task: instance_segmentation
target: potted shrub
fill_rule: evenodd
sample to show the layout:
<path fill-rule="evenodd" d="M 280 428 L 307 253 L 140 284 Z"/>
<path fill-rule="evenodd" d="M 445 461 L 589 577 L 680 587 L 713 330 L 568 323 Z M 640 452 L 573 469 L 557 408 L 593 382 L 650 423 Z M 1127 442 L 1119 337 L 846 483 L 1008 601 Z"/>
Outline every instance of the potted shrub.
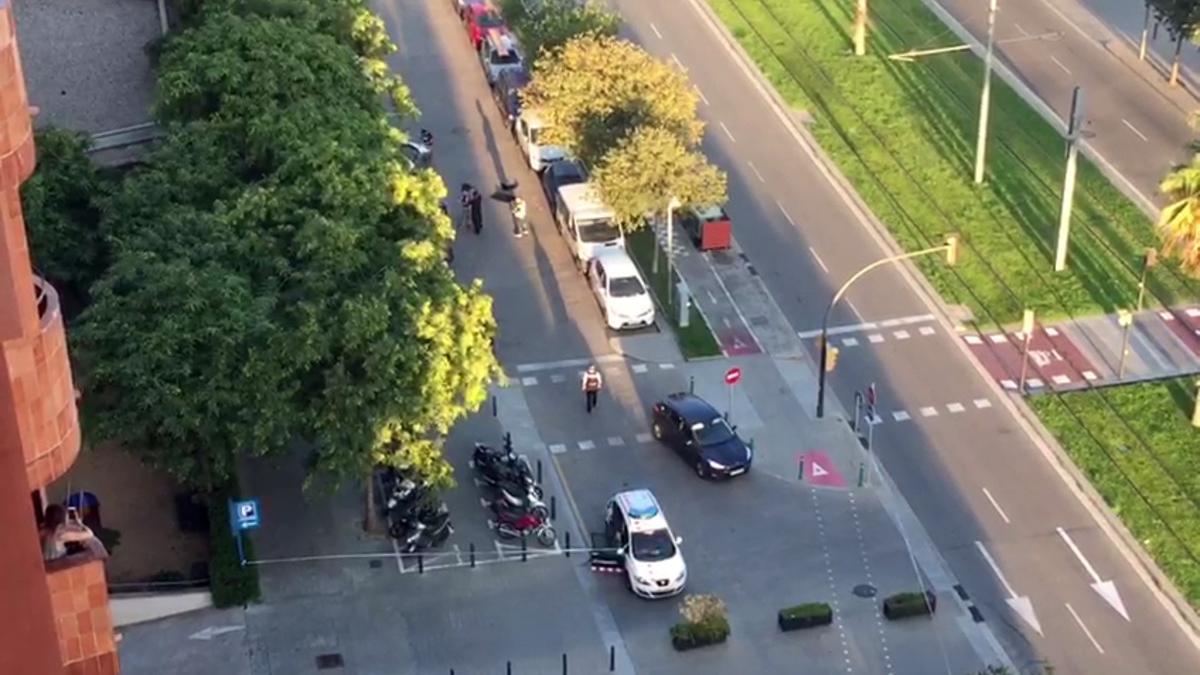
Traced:
<path fill-rule="evenodd" d="M 680 612 L 684 620 L 671 627 L 670 632 L 673 646 L 677 651 L 682 651 L 708 645 L 721 643 L 725 641 L 730 631 L 724 603 L 713 595 L 688 595 L 684 600 L 680 608 Z"/>
<path fill-rule="evenodd" d="M 826 603 L 807 603 L 779 609 L 777 617 L 779 627 L 783 632 L 825 625 L 829 625 L 832 621 L 833 615 L 832 608 Z"/>
<path fill-rule="evenodd" d="M 885 617 L 891 620 L 934 613 L 936 609 L 936 595 L 931 591 L 924 592 L 903 592 L 887 597 L 883 603 L 883 613 Z"/>

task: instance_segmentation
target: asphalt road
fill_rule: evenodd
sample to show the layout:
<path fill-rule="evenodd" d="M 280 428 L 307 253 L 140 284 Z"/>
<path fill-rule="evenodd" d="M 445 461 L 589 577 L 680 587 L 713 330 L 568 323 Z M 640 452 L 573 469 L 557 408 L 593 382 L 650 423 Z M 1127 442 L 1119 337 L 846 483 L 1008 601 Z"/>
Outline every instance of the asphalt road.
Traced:
<path fill-rule="evenodd" d="M 1063 121 L 1069 116 L 1073 87 L 1082 86 L 1085 94 L 1085 140 L 1143 196 L 1143 203 L 1157 202 L 1157 185 L 1174 164 L 1190 160 L 1187 144 L 1196 136 L 1188 123 L 1188 115 L 1198 108 L 1195 97 L 1182 89 L 1169 90 L 1162 75 L 1148 62 L 1139 62 L 1129 29 L 1132 21 L 1140 38 L 1142 4 L 1136 0 L 1124 0 L 1123 5 L 1105 0 L 1041 0 L 999 0 L 996 22 L 996 40 L 1001 41 L 1053 33 L 1057 38 L 999 43 L 996 52 Z M 981 42 L 986 40 L 988 3 L 980 0 L 926 0 L 940 3 Z M 1159 44 L 1167 39 L 1159 35 Z"/>
<path fill-rule="evenodd" d="M 1195 648 L 1057 475 L 1036 445 L 1001 405 L 983 419 L 955 416 L 955 405 L 968 406 L 991 391 L 985 379 L 950 341 L 958 339 L 931 322 L 935 333 L 923 336 L 914 325 L 906 340 L 889 331 L 886 340 L 845 349 L 831 385 L 843 403 L 850 403 L 853 391 L 876 381 L 882 409 L 909 411 L 907 424 L 881 424 L 875 437 L 879 455 L 965 587 L 979 602 L 1019 666 L 1044 658 L 1060 672 L 1099 673 L 1180 673 L 1200 670 Z M 710 126 L 704 150 L 730 174 L 731 209 L 738 239 L 797 330 L 815 329 L 834 286 L 883 253 L 851 207 L 793 136 L 690 1 L 648 3 L 616 1 L 632 36 L 661 57 L 679 61 L 703 95 L 702 114 Z M 833 322 L 847 324 L 930 312 L 896 271 L 884 269 L 861 281 Z M 1130 620 L 1126 620 L 1091 588 L 1090 566 L 1102 581 L 1114 581 Z M 1121 88 L 1141 86 L 1111 74 L 1095 76 L 1115 89 L 1114 99 L 1148 99 Z M 1030 599 L 1038 627 L 1011 610 L 1013 597 Z M 1136 138 L 1122 140 L 1122 157 L 1155 159 L 1154 152 L 1128 150 Z M 1139 176 L 1157 175 L 1160 168 L 1147 165 Z M 1175 134 L 1165 120 L 1163 136 Z"/>

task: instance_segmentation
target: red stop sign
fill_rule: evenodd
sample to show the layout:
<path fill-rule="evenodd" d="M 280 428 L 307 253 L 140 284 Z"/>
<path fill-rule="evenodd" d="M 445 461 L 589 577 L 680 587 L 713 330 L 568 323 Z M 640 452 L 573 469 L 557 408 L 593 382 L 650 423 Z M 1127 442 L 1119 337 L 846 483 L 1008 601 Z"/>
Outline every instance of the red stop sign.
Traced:
<path fill-rule="evenodd" d="M 740 367 L 731 367 L 726 373 L 724 377 L 726 384 L 731 385 L 736 384 L 740 379 L 742 373 Z"/>

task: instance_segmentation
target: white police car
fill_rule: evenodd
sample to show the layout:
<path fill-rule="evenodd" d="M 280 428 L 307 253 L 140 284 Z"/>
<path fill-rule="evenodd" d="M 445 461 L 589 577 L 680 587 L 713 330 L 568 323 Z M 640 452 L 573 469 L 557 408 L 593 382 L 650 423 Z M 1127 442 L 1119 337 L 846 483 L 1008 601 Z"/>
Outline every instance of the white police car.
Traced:
<path fill-rule="evenodd" d="M 627 576 L 629 588 L 637 595 L 644 598 L 663 598 L 679 594 L 686 584 L 687 568 L 678 546 L 683 540 L 673 534 L 654 495 L 646 488 L 617 493 L 609 502 L 606 509 L 606 534 L 611 546 L 616 547 L 616 555 Z"/>

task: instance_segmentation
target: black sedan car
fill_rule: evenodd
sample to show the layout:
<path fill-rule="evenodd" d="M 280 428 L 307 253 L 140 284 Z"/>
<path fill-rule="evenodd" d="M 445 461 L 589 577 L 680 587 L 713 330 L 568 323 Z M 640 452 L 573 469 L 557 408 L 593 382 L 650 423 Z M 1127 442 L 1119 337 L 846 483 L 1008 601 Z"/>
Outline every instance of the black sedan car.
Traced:
<path fill-rule="evenodd" d="M 589 173 L 579 160 L 564 159 L 551 164 L 543 171 L 541 179 L 542 186 L 552 211 L 557 208 L 557 191 L 561 186 L 587 182 Z"/>
<path fill-rule="evenodd" d="M 752 451 L 714 407 L 697 396 L 683 392 L 670 395 L 652 407 L 652 431 L 656 439 L 672 448 L 686 460 L 701 478 L 731 477 L 747 472 L 753 459 Z"/>

